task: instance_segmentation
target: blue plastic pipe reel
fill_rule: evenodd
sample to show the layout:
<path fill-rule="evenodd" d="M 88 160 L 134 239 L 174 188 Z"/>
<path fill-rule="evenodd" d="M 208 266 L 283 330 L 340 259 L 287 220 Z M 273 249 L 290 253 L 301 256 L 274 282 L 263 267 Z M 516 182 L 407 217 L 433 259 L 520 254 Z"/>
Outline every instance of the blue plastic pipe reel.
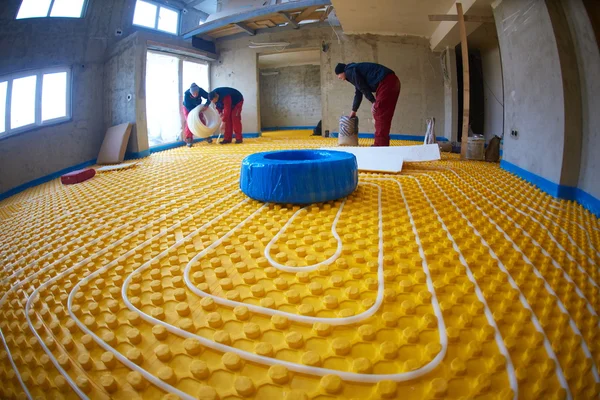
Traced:
<path fill-rule="evenodd" d="M 242 161 L 240 181 L 240 188 L 247 196 L 258 201 L 288 204 L 305 204 L 335 200 L 350 195 L 356 188 L 358 184 L 358 171 L 356 157 L 352 154 L 344 152 L 320 150 L 291 150 L 256 153 L 247 157 Z"/>

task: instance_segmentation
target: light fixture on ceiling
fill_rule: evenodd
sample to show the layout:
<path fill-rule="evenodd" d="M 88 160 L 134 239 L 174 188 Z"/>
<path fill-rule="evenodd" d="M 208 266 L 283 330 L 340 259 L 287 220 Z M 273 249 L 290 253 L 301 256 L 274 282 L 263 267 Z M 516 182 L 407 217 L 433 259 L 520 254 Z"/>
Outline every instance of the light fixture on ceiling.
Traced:
<path fill-rule="evenodd" d="M 271 71 L 269 72 L 261 72 L 261 76 L 272 76 L 279 75 L 279 72 L 277 71 Z"/>

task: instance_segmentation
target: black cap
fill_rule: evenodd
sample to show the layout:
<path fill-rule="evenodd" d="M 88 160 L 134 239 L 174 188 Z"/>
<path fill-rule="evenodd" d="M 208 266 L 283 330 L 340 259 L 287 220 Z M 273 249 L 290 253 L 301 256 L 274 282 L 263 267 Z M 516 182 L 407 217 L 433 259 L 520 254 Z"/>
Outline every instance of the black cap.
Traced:
<path fill-rule="evenodd" d="M 342 63 L 338 63 L 335 68 L 335 74 L 337 75 L 344 72 L 346 67 L 346 64 Z"/>

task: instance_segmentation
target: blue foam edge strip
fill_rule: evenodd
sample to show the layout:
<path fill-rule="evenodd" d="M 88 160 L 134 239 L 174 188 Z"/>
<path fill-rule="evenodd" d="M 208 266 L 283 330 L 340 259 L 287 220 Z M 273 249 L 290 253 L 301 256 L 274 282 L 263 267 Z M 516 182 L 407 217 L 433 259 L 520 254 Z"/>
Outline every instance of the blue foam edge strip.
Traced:
<path fill-rule="evenodd" d="M 396 134 L 390 134 L 390 140 L 401 140 L 420 141 L 424 141 L 425 136 L 414 135 Z M 359 133 L 359 138 L 374 139 L 374 133 Z M 440 142 L 445 142 L 449 140 L 444 137 L 436 137 L 436 140 Z M 330 137 L 337 138 L 340 132 L 331 132 Z"/>
<path fill-rule="evenodd" d="M 0 194 L 0 201 L 17 194 L 27 189 L 50 181 L 70 172 L 85 168 L 96 164 L 96 159 L 93 159 L 74 166 L 63 169 L 50 174 L 25 183 Z M 127 152 L 125 156 L 125 160 L 144 158 L 154 153 L 186 145 L 182 140 L 177 142 L 171 143 L 154 147 L 140 152 Z M 261 136 L 261 132 L 256 132 L 252 133 L 243 133 L 244 138 L 257 138 Z M 204 141 L 207 139 L 195 139 L 194 142 L 199 142 Z M 216 134 L 213 138 L 217 138 Z"/>
<path fill-rule="evenodd" d="M 505 170 L 512 173 L 534 185 L 546 193 L 556 198 L 567 200 L 576 201 L 596 216 L 600 218 L 600 200 L 579 188 L 559 184 L 555 183 L 504 160 L 501 160 L 500 167 Z"/>
<path fill-rule="evenodd" d="M 291 130 L 314 130 L 315 126 L 279 126 L 277 127 L 268 127 L 260 129 L 263 131 L 270 131 Z"/>

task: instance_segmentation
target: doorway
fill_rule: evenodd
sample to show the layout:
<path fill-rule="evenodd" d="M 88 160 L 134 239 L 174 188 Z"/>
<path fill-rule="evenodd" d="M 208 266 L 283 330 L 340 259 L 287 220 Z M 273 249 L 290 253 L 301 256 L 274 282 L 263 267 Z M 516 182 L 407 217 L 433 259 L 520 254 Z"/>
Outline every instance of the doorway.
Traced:
<path fill-rule="evenodd" d="M 152 51 L 148 51 L 146 66 L 146 107 L 148 138 L 150 148 L 181 141 L 183 129 L 186 122 L 182 112 L 183 95 L 193 82 L 209 92 L 209 67 L 208 63 L 177 55 Z"/>
<path fill-rule="evenodd" d="M 321 81 L 320 50 L 313 49 L 285 52 L 280 52 L 272 54 L 258 54 L 260 110 L 261 130 L 314 129 L 321 119 Z"/>
<path fill-rule="evenodd" d="M 487 143 L 495 136 L 503 137 L 504 127 L 504 111 L 503 76 L 499 43 L 495 24 L 487 23 L 481 25 L 468 36 L 470 83 L 470 121 L 471 129 L 474 134 L 483 135 Z M 459 44 L 456 48 L 458 99 L 458 106 L 459 116 L 462 116 L 463 104 L 463 76 L 461 47 Z M 458 126 L 458 141 L 462 139 L 462 117 L 459 117 Z"/>

